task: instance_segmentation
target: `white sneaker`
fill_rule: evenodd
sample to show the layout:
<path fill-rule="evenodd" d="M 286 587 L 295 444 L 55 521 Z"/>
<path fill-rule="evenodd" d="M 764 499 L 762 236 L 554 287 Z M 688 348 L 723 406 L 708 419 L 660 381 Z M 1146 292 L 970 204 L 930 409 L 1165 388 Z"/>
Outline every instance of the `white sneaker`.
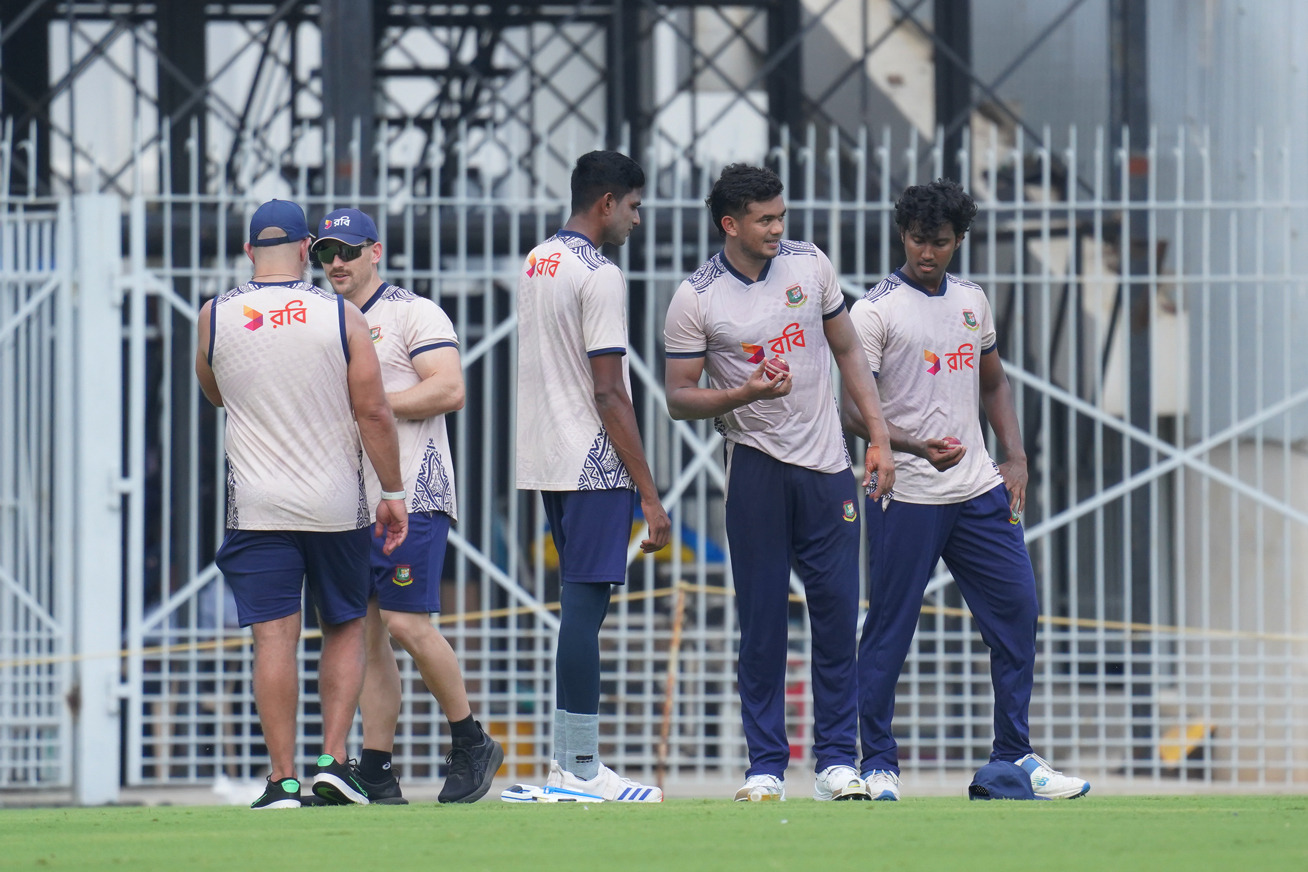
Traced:
<path fill-rule="evenodd" d="M 1088 781 L 1066 775 L 1054 769 L 1041 757 L 1033 753 L 1027 755 L 1016 761 L 1017 765 L 1027 772 L 1030 776 L 1033 790 L 1037 797 L 1048 798 L 1077 798 L 1089 792 L 1090 786 Z"/>
<path fill-rule="evenodd" d="M 837 765 L 828 767 L 817 774 L 814 789 L 814 798 L 819 801 L 842 800 L 868 800 L 866 785 L 852 766 Z"/>
<path fill-rule="evenodd" d="M 898 774 L 887 770 L 874 770 L 863 778 L 866 785 L 866 792 L 869 799 L 881 801 L 898 801 L 900 797 L 900 779 Z"/>
<path fill-rule="evenodd" d="M 543 802 L 548 801 L 543 787 L 528 784 L 518 783 L 504 789 L 501 793 L 501 799 L 506 802 Z"/>
<path fill-rule="evenodd" d="M 633 780 L 621 776 L 601 763 L 597 776 L 587 781 L 562 768 L 556 761 L 552 761 L 549 775 L 543 791 L 547 801 L 557 801 L 569 797 L 621 802 L 663 802 L 663 793 L 660 788 L 641 784 Z"/>
<path fill-rule="evenodd" d="M 744 785 L 738 789 L 734 797 L 735 801 L 786 801 L 784 783 L 778 776 L 764 774 L 748 776 Z"/>

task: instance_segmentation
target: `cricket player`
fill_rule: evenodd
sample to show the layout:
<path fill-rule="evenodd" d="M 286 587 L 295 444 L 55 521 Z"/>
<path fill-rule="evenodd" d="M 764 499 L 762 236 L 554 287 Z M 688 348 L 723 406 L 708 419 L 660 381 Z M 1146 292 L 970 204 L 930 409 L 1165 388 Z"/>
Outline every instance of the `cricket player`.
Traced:
<path fill-rule="evenodd" d="M 870 576 L 869 606 L 859 648 L 859 702 L 863 775 L 873 800 L 896 801 L 901 797 L 897 747 L 892 731 L 896 685 L 918 622 L 922 597 L 934 567 L 942 557 L 954 577 L 991 652 L 995 731 L 991 760 L 1014 762 L 1029 773 L 1037 797 L 1070 799 L 1087 793 L 1088 782 L 1060 773 L 1034 753 L 1029 741 L 1028 712 L 1032 692 L 1038 607 L 1035 581 L 1020 522 L 1027 482 L 1026 458 L 1010 388 L 996 346 L 996 329 L 988 301 L 981 287 L 945 273 L 978 211 L 973 200 L 957 183 L 943 179 L 906 189 L 896 204 L 896 222 L 906 254 L 905 265 L 867 292 L 850 313 L 869 366 L 876 376 L 898 472 L 892 501 L 868 497 L 864 506 Z M 1003 450 L 1004 462 L 998 465 L 987 453 L 978 413 L 983 411 Z M 846 396 L 843 408 L 848 429 L 866 437 L 858 406 Z"/>
<path fill-rule="evenodd" d="M 855 767 L 856 739 L 855 663 L 859 585 L 858 485 L 843 438 L 830 369 L 832 356 L 873 434 L 860 480 L 878 498 L 893 487 L 896 472 L 872 377 L 858 346 L 835 270 L 826 256 L 811 243 L 783 240 L 786 210 L 780 179 L 769 169 L 734 164 L 725 168 L 706 200 L 724 247 L 677 288 L 665 324 L 667 405 L 674 419 L 712 418 L 726 441 L 726 526 L 740 627 L 738 682 L 749 762 L 744 784 L 734 795 L 738 801 L 782 800 L 790 752 L 785 727 L 785 696 L 790 573 L 793 567 L 804 583 L 811 626 L 817 800 L 866 799 L 865 787 Z"/>

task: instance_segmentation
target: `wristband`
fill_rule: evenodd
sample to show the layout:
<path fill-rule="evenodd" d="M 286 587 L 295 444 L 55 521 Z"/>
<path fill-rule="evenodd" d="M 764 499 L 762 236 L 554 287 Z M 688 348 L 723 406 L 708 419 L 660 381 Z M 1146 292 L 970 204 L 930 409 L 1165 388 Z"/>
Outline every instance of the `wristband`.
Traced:
<path fill-rule="evenodd" d="M 406 497 L 406 491 L 402 489 L 402 490 L 391 492 L 383 490 L 381 492 L 381 499 L 386 500 L 404 500 Z"/>

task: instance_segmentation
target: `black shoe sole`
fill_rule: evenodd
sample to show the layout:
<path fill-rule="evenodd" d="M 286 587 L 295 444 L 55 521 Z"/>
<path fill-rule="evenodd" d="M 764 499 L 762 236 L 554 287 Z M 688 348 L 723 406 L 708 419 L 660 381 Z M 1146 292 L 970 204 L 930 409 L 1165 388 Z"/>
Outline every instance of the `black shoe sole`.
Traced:
<path fill-rule="evenodd" d="M 484 797 L 490 789 L 494 778 L 503 762 L 504 754 L 502 746 L 497 741 L 493 747 L 492 753 L 482 783 L 472 792 L 462 797 L 452 798 L 438 797 L 438 802 L 443 804 L 474 803 Z"/>
<path fill-rule="evenodd" d="M 356 791 L 336 776 L 326 773 L 321 773 L 315 777 L 312 789 L 313 793 L 328 805 L 366 805 L 370 803 L 367 796 Z"/>

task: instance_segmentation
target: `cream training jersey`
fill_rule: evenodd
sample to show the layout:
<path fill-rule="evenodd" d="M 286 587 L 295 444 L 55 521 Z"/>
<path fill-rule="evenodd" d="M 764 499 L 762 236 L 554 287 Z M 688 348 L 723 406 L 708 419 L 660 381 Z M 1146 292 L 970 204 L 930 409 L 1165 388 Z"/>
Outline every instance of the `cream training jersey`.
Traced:
<path fill-rule="evenodd" d="M 208 357 L 226 409 L 227 503 L 226 526 L 230 529 L 335 532 L 368 526 L 359 436 L 355 427 L 347 380 L 348 351 L 343 298 L 303 281 L 285 285 L 248 283 L 225 292 L 213 301 Z"/>
<path fill-rule="evenodd" d="M 410 388 L 421 380 L 411 361 L 424 352 L 447 347 L 458 348 L 458 341 L 452 322 L 438 304 L 393 284 L 383 283 L 361 308 L 368 322 L 371 336 L 379 360 L 385 391 L 392 393 Z M 396 419 L 402 477 L 408 496 L 408 511 L 413 512 L 442 512 L 457 520 L 455 488 L 445 414 L 420 420 Z M 369 459 L 365 456 L 365 477 L 369 506 L 375 507 L 380 500 L 381 485 Z"/>
<path fill-rule="evenodd" d="M 877 381 L 882 410 L 886 420 L 917 439 L 958 437 L 968 450 L 960 464 L 942 473 L 934 468 L 926 459 L 895 450 L 895 499 L 918 504 L 945 504 L 966 501 L 1003 483 L 996 465 L 986 450 L 979 419 L 980 403 L 979 375 L 981 354 L 995 353 L 996 333 L 991 308 L 982 288 L 947 273 L 937 294 L 928 293 L 897 271 L 869 290 L 852 308 L 850 315 Z"/>
<path fill-rule="evenodd" d="M 824 332 L 824 321 L 844 311 L 844 299 L 834 268 L 825 254 L 808 242 L 782 240 L 778 254 L 768 262 L 757 281 L 751 281 L 733 268 L 719 252 L 679 286 L 670 303 L 663 334 L 668 358 L 703 358 L 710 389 L 730 389 L 743 385 L 764 359 L 780 355 L 789 365 L 794 387 L 788 396 L 744 405 L 715 419 L 715 426 L 728 442 L 751 446 L 782 462 L 826 473 L 848 470 L 851 465 L 842 432 L 831 376 L 832 359 Z"/>
<path fill-rule="evenodd" d="M 517 488 L 550 491 L 571 491 L 635 488 L 604 427 L 596 407 L 590 357 L 614 353 L 623 355 L 623 379 L 630 395 L 627 349 L 627 287 L 620 269 L 605 257 L 581 234 L 562 230 L 530 251 L 520 275 L 517 295 L 518 363 L 516 442 L 516 476 Z"/>

